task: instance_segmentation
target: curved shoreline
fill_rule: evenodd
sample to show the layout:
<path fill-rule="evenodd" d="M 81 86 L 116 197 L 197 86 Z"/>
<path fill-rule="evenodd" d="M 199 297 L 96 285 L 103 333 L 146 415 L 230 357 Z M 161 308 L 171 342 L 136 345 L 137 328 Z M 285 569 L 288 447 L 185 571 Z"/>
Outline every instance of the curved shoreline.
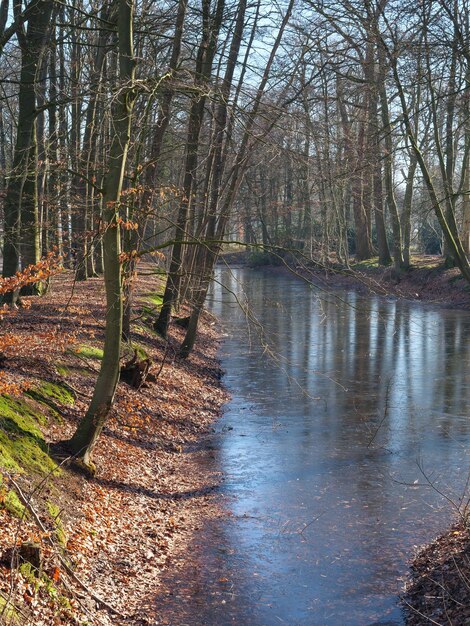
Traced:
<path fill-rule="evenodd" d="M 413 266 L 407 271 L 403 271 L 398 278 L 391 267 L 382 267 L 373 262 L 364 262 L 353 264 L 349 268 L 338 266 L 325 267 L 296 260 L 279 258 L 276 265 L 250 265 L 250 254 L 245 251 L 229 253 L 221 257 L 220 263 L 230 266 L 264 267 L 274 272 L 284 272 L 324 289 L 353 289 L 361 293 L 395 297 L 399 299 L 413 300 L 447 308 L 470 310 L 470 286 L 461 275 L 458 268 L 445 268 L 440 256 L 421 256 L 413 258 Z"/>

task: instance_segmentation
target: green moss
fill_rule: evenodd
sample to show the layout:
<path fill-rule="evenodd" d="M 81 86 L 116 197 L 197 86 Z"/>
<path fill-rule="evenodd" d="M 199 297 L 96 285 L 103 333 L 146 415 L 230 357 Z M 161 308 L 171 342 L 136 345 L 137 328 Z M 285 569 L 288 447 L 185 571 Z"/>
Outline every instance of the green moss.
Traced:
<path fill-rule="evenodd" d="M 157 312 L 155 307 L 145 305 L 143 306 L 142 307 L 142 312 L 146 315 L 153 319 L 155 316 Z"/>
<path fill-rule="evenodd" d="M 25 562 L 20 565 L 19 570 L 23 578 L 27 581 L 29 585 L 33 587 L 36 594 L 40 589 L 44 589 L 54 600 L 57 596 L 57 591 L 51 579 L 45 573 L 41 573 L 35 566 L 28 562 Z"/>
<path fill-rule="evenodd" d="M 136 342 L 132 342 L 131 346 L 132 352 L 136 351 L 139 359 L 146 359 L 150 356 L 149 355 L 146 349 L 143 345 Z"/>
<path fill-rule="evenodd" d="M 18 626 L 21 624 L 20 617 L 18 613 L 10 602 L 2 596 L 0 594 L 0 614 L 2 615 L 2 619 L 3 623 Z"/>
<path fill-rule="evenodd" d="M 20 472 L 29 471 L 41 473 L 49 473 L 58 467 L 47 453 L 47 447 L 38 425 L 47 423 L 45 415 L 22 400 L 10 398 L 9 396 L 0 396 L 0 466 L 6 469 Z"/>
<path fill-rule="evenodd" d="M 56 370 L 59 375 L 60 376 L 66 379 L 74 375 L 79 375 L 89 377 L 94 374 L 94 369 L 85 367 L 85 362 L 82 366 L 71 364 L 64 365 L 64 364 L 56 364 Z M 76 352 L 70 351 L 74 354 Z"/>
<path fill-rule="evenodd" d="M 27 395 L 44 404 L 50 405 L 52 401 L 52 408 L 55 408 L 55 403 L 62 404 L 68 406 L 74 406 L 75 399 L 71 391 L 64 385 L 60 383 L 44 382 L 25 393 Z"/>
<path fill-rule="evenodd" d="M 14 516 L 20 519 L 27 517 L 27 511 L 26 509 L 19 499 L 16 493 L 12 490 L 9 490 L 6 495 L 3 503 L 6 510 L 8 511 Z"/>
<path fill-rule="evenodd" d="M 95 377 L 95 370 L 90 367 L 89 367 L 70 366 L 70 370 L 74 375 L 78 375 L 86 377 L 91 377 L 91 376 Z"/>
<path fill-rule="evenodd" d="M 71 373 L 71 372 L 70 368 L 66 366 L 61 364 L 58 364 L 54 367 L 56 367 L 56 370 L 59 375 L 65 377 L 69 376 Z"/>
<path fill-rule="evenodd" d="M 142 325 L 137 325 L 133 326 L 133 331 L 136 333 L 146 336 L 148 335 L 148 328 Z"/>
<path fill-rule="evenodd" d="M 368 259 L 352 264 L 352 268 L 356 269 L 360 269 L 375 268 L 379 267 L 379 257 L 370 257 L 372 258 Z"/>
<path fill-rule="evenodd" d="M 44 425 L 47 423 L 47 417 L 40 411 L 35 409 L 22 399 L 14 399 L 9 396 L 5 395 L 0 397 L 0 427 L 9 432 L 15 432 L 21 434 L 25 432 L 30 433 L 31 435 L 42 439 L 42 433 L 38 427 L 38 423 Z"/>
<path fill-rule="evenodd" d="M 151 316 L 155 316 L 158 312 L 161 307 L 163 300 L 163 295 L 152 293 L 148 293 L 145 297 L 141 299 L 141 309 L 144 314 Z"/>
<path fill-rule="evenodd" d="M 103 350 L 89 345 L 82 344 L 71 352 L 74 353 L 84 358 L 94 359 L 101 360 L 103 357 Z"/>
<path fill-rule="evenodd" d="M 20 564 L 19 570 L 24 579 L 31 584 L 35 585 L 38 581 L 38 577 L 37 575 L 38 571 L 30 562 L 24 562 Z"/>
<path fill-rule="evenodd" d="M 428 263 L 416 264 L 414 267 L 421 270 L 438 270 L 442 271 L 444 268 L 442 262 L 436 263 L 438 262 L 434 263 Z"/>
<path fill-rule="evenodd" d="M 58 541 L 61 546 L 65 547 L 67 543 L 67 537 L 62 521 L 60 517 L 60 510 L 58 506 L 52 502 L 48 502 L 47 507 L 55 527 L 55 534 Z"/>
<path fill-rule="evenodd" d="M 143 299 L 144 301 L 149 303 L 157 307 L 161 306 L 163 302 L 163 295 L 157 294 L 152 294 L 154 293 L 146 295 Z"/>
<path fill-rule="evenodd" d="M 29 436 L 8 435 L 0 430 L 0 466 L 8 470 L 20 472 L 28 471 L 43 474 L 47 474 L 53 471 L 59 472 L 60 471 L 57 465 L 46 452 L 46 446 L 43 440 L 34 439 Z"/>

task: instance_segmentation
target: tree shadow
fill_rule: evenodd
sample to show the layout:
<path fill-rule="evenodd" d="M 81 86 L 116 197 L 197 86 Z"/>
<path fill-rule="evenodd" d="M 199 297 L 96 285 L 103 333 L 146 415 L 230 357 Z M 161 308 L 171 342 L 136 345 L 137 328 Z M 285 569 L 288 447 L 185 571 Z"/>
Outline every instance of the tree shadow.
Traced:
<path fill-rule="evenodd" d="M 135 495 L 142 495 L 148 498 L 156 500 L 173 501 L 186 500 L 204 497 L 213 493 L 219 488 L 219 484 L 213 484 L 195 489 L 179 492 L 161 492 L 153 490 L 149 488 L 113 479 L 108 479 L 96 477 L 92 481 L 103 487 Z"/>

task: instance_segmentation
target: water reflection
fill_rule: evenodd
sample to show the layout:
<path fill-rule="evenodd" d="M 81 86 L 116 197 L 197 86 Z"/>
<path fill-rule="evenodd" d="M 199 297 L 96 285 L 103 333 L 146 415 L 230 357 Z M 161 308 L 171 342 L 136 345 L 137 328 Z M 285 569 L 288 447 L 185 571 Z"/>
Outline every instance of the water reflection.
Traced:
<path fill-rule="evenodd" d="M 418 304 L 360 297 L 356 293 L 322 294 L 299 281 L 264 271 L 221 270 L 212 295 L 211 309 L 221 319 L 228 335 L 222 347 L 222 361 L 232 399 L 214 437 L 215 461 L 226 474 L 225 490 L 234 519 L 209 529 L 199 538 L 198 591 L 185 600 L 193 624 L 389 624 L 403 623 L 396 598 L 412 547 L 431 538 L 448 523 L 449 511 L 423 475 L 456 498 L 466 481 L 470 390 L 468 377 L 470 316 L 465 313 L 435 309 Z M 235 301 L 249 302 L 251 323 Z M 220 577 L 227 578 L 230 590 L 220 591 Z"/>

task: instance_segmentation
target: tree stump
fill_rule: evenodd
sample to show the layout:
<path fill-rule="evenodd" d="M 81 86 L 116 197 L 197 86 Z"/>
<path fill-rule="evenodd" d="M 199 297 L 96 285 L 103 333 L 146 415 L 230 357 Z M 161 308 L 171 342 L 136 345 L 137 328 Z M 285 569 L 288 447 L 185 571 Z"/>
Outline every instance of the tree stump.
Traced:
<path fill-rule="evenodd" d="M 120 379 L 136 389 L 140 389 L 145 383 L 149 375 L 149 372 L 152 361 L 150 358 L 140 359 L 139 358 L 136 350 L 133 358 L 121 367 L 120 374 Z"/>
<path fill-rule="evenodd" d="M 23 542 L 18 548 L 18 556 L 20 564 L 23 562 L 29 563 L 38 570 L 40 570 L 42 561 L 41 556 L 41 549 L 39 544 L 31 542 Z"/>
<path fill-rule="evenodd" d="M 174 323 L 183 328 L 186 329 L 188 328 L 190 319 L 190 316 L 186 316 L 188 317 L 182 317 L 174 318 Z"/>

